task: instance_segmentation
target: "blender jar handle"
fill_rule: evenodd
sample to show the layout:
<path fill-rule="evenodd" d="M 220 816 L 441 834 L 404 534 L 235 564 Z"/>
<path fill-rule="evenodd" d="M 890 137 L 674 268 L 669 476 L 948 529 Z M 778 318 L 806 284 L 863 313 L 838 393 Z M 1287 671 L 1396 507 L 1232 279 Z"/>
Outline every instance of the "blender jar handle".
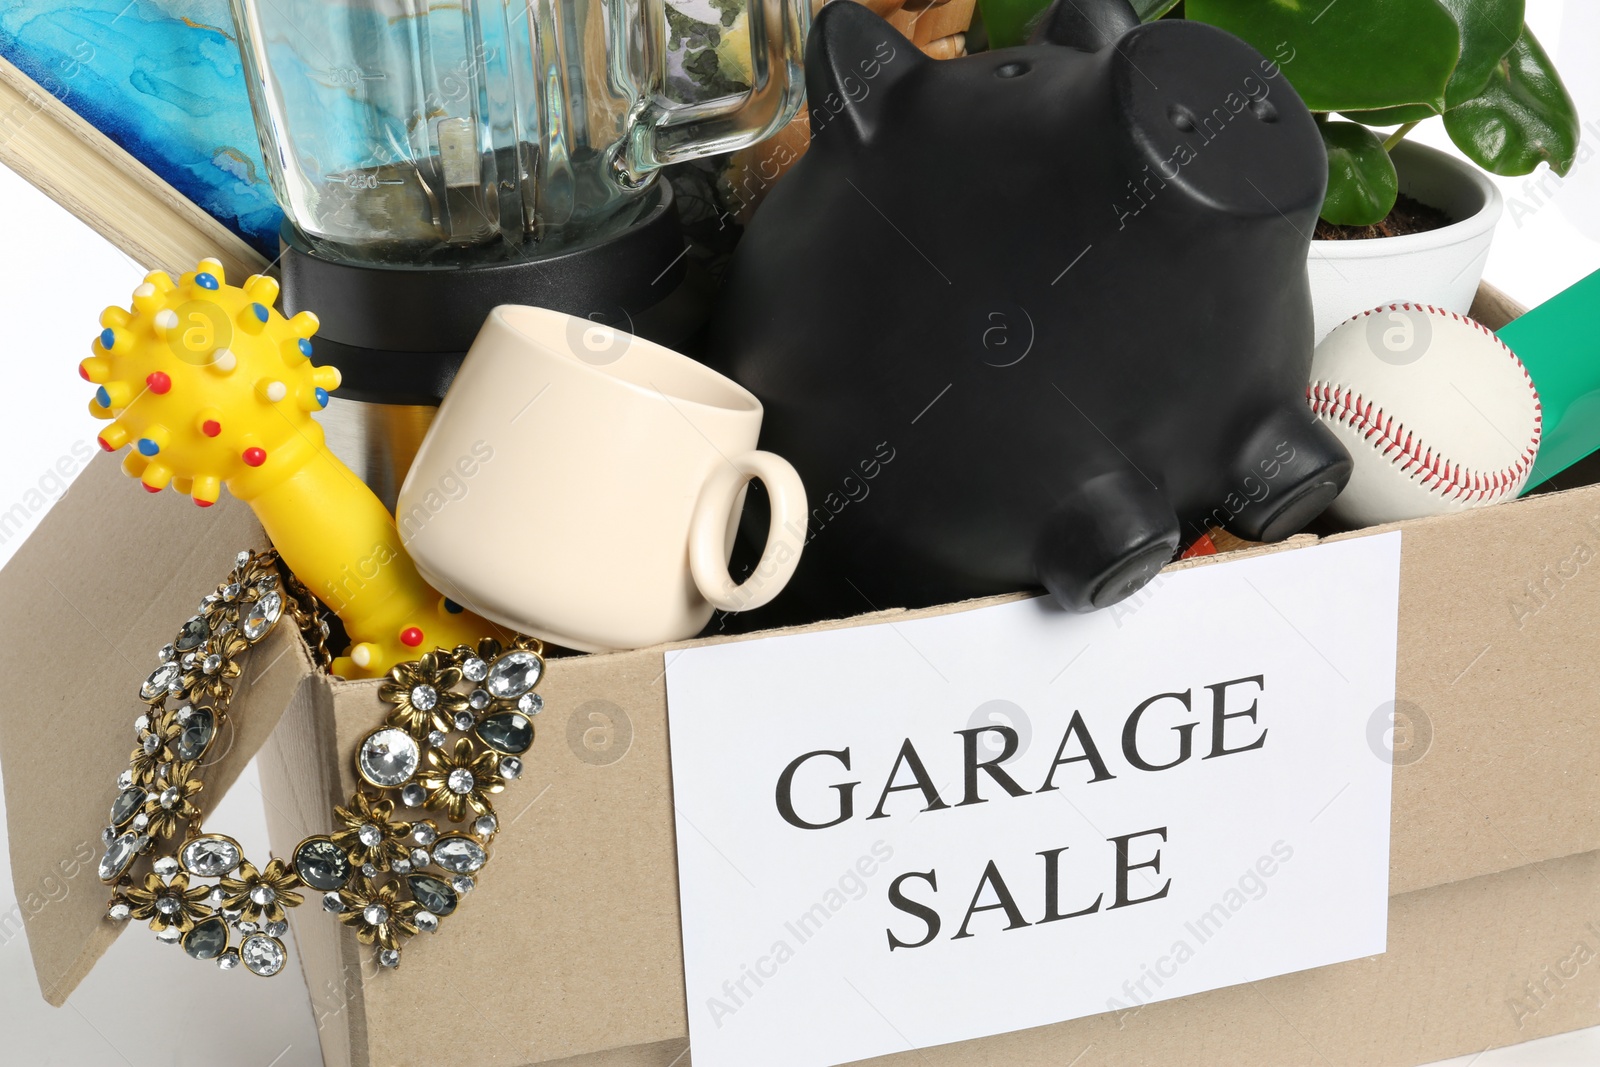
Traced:
<path fill-rule="evenodd" d="M 618 171 L 632 184 L 642 184 L 660 167 L 705 156 L 736 151 L 770 136 L 792 119 L 804 98 L 803 51 L 812 16 L 811 0 L 748 0 L 745 13 L 750 45 L 751 88 L 745 95 L 691 104 L 670 103 L 661 92 L 651 93 L 634 117 L 617 159 Z M 658 23 L 661 41 L 667 29 L 665 0 L 646 0 L 646 9 Z M 665 79 L 663 48 L 662 65 L 651 80 L 661 84 Z"/>

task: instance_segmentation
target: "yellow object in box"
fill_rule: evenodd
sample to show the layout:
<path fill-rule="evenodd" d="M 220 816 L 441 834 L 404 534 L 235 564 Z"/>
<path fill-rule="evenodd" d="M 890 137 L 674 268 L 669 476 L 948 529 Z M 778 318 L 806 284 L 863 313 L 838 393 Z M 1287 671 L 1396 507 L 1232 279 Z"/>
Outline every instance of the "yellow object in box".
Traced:
<path fill-rule="evenodd" d="M 98 386 L 89 412 L 112 422 L 98 438 L 106 452 L 131 445 L 122 468 L 152 493 L 170 486 L 206 508 L 217 501 L 222 485 L 250 505 L 287 565 L 342 621 L 353 644 L 333 670 L 349 677 L 378 676 L 427 647 L 475 643 L 498 628 L 454 605 L 426 585 L 405 552 L 390 514 L 367 486 L 326 447 L 322 426 L 313 418 L 341 379 L 336 367 L 313 365 L 311 340 L 319 321 L 307 311 L 286 319 L 272 307 L 279 285 L 269 277 L 254 274 L 240 287 L 225 284 L 221 262 L 209 258 L 174 282 L 165 272 L 152 272 L 134 292 L 132 309 L 109 307 L 102 314 L 91 357 L 79 364 L 82 377 Z"/>

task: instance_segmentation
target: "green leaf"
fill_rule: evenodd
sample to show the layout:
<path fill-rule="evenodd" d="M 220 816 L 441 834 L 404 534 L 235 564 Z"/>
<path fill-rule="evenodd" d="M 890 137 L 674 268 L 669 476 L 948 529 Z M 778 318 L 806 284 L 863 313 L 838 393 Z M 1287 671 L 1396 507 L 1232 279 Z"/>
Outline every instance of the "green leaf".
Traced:
<path fill-rule="evenodd" d="M 1189 0 L 1184 9 L 1189 19 L 1207 22 L 1238 35 L 1279 64 L 1308 107 L 1315 111 L 1362 111 L 1408 104 L 1426 104 L 1443 112 L 1446 90 L 1460 52 L 1461 36 L 1455 21 L 1437 0 L 1261 0 Z"/>
<path fill-rule="evenodd" d="M 1398 176 L 1394 165 L 1378 137 L 1365 126 L 1349 122 L 1326 122 L 1319 125 L 1328 156 L 1329 174 L 1328 190 L 1322 210 L 1322 219 L 1340 225 L 1365 226 L 1379 222 L 1393 209 L 1398 193 Z"/>
<path fill-rule="evenodd" d="M 1367 111 L 1343 112 L 1344 117 L 1367 126 L 1382 127 L 1390 127 L 1412 122 L 1418 122 L 1438 116 L 1439 112 L 1427 105 L 1417 104 Z"/>
<path fill-rule="evenodd" d="M 1496 67 L 1515 45 L 1523 28 L 1526 0 L 1437 0 L 1458 24 L 1461 40 L 1459 58 L 1446 89 L 1446 108 L 1453 108 L 1479 95 L 1487 84 Z"/>
<path fill-rule="evenodd" d="M 1181 2 L 1181 0 L 1131 0 L 1131 4 L 1141 21 L 1146 22 L 1153 21 L 1164 16 Z"/>
<path fill-rule="evenodd" d="M 1500 62 L 1480 95 L 1445 113 L 1445 126 L 1452 140 L 1469 158 L 1492 173 L 1509 176 L 1529 173 L 1545 161 L 1559 174 L 1565 175 L 1572 166 L 1578 147 L 1580 128 L 1575 106 L 1550 60 L 1531 32 L 1525 29 L 1513 49 Z"/>
<path fill-rule="evenodd" d="M 978 5 L 988 37 L 990 50 L 1025 44 L 1038 21 L 1050 5 L 1051 0 L 978 0 Z"/>

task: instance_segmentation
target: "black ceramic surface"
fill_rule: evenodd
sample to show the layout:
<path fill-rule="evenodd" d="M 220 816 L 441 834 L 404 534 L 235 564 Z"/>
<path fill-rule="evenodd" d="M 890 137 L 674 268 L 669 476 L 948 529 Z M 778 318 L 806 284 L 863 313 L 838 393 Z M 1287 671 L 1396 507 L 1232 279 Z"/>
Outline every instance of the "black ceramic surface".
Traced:
<path fill-rule="evenodd" d="M 1066 607 L 1082 611 L 1126 598 L 1211 522 L 1253 541 L 1285 538 L 1318 515 L 1348 480 L 1349 454 L 1306 410 L 1313 327 L 1305 259 L 1326 184 L 1326 158 L 1312 117 L 1277 68 L 1241 40 L 1207 25 L 1179 20 L 1140 25 L 1124 0 L 1066 0 L 1047 14 L 1032 45 L 953 60 L 930 61 L 885 22 L 856 3 L 828 3 L 808 40 L 807 79 L 814 143 L 758 211 L 734 259 L 713 323 L 708 360 L 752 389 L 766 405 L 763 446 L 790 459 L 805 479 L 813 514 L 802 564 L 784 599 L 811 616 L 934 603 L 1043 585 Z"/>

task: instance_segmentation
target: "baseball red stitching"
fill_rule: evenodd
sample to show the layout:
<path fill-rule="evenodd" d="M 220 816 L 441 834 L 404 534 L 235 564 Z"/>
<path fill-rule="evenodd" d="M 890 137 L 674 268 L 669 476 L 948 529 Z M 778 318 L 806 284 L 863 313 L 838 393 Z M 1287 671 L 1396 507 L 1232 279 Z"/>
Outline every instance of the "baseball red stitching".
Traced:
<path fill-rule="evenodd" d="M 1367 317 L 1379 311 L 1422 310 L 1468 324 L 1496 341 L 1522 374 L 1534 401 L 1534 427 L 1528 446 L 1516 462 L 1501 471 L 1490 473 L 1464 468 L 1435 451 L 1378 406 L 1350 388 L 1327 382 L 1314 382 L 1307 386 L 1307 398 L 1314 415 L 1333 419 L 1355 431 L 1402 472 L 1419 479 L 1425 489 L 1458 501 L 1466 499 L 1480 500 L 1517 490 L 1529 474 L 1542 436 L 1542 407 L 1531 377 L 1522 361 L 1492 330 L 1469 318 L 1431 306 L 1400 303 L 1363 312 L 1349 321 Z"/>

